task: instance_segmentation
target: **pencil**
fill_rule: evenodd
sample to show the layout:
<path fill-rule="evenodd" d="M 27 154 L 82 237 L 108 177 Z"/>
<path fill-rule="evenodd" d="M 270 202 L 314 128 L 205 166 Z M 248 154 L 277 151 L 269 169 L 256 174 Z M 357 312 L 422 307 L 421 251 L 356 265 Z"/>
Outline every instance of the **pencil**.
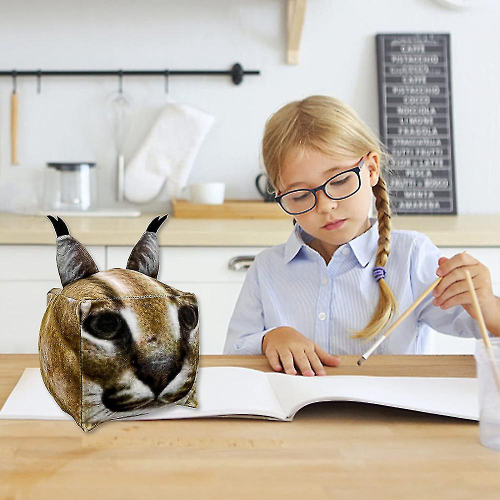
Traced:
<path fill-rule="evenodd" d="M 487 351 L 490 359 L 494 376 L 497 386 L 497 387 L 500 392 L 500 371 L 496 363 L 494 354 L 490 340 L 487 332 L 486 327 L 477 296 L 469 271 L 466 269 L 464 270 L 470 291 L 472 295 L 473 303 L 478 320 L 479 325 L 480 329 L 484 342 Z"/>
<path fill-rule="evenodd" d="M 387 331 L 387 332 L 378 339 L 375 343 L 356 363 L 360 366 L 389 335 L 395 329 L 408 317 L 411 313 L 424 299 L 439 283 L 443 279 L 440 276 L 436 281 L 429 286 L 417 299 L 397 320 Z"/>

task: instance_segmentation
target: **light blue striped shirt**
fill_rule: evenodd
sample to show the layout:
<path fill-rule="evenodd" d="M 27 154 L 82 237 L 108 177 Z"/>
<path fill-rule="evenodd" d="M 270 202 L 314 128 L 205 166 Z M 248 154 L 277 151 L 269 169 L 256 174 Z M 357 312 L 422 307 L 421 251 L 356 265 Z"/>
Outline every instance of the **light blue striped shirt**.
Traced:
<path fill-rule="evenodd" d="M 333 355 L 360 355 L 366 352 L 376 340 L 368 341 L 350 338 L 348 328 L 359 331 L 369 323 L 378 302 L 379 286 L 373 277 L 378 239 L 378 220 L 370 217 L 371 229 L 339 247 L 327 265 L 321 255 L 305 243 L 314 238 L 297 223 L 286 243 L 267 248 L 258 254 L 249 268 L 230 320 L 223 354 L 262 354 L 262 338 L 268 331 L 281 326 L 291 326 Z M 438 259 L 444 255 L 425 234 L 410 230 L 392 230 L 391 235 L 390 252 L 386 265 L 386 280 L 398 302 L 400 316 L 437 278 Z M 432 291 L 374 352 L 374 354 L 425 354 L 432 327 L 439 332 L 456 336 L 482 338 L 478 324 L 460 305 L 443 310 L 432 304 L 434 298 Z M 398 318 L 393 317 L 391 324 Z"/>

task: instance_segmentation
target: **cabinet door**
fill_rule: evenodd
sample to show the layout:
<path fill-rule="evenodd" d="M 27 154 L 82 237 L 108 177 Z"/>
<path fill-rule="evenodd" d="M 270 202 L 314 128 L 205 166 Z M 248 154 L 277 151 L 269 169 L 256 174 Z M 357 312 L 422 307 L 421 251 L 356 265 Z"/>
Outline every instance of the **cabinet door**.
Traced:
<path fill-rule="evenodd" d="M 46 297 L 49 290 L 54 287 L 61 288 L 61 283 L 56 264 L 56 253 L 55 246 L 41 245 L 0 245 L 0 353 L 38 353 L 38 339 L 40 326 L 46 307 Z M 106 269 L 105 250 L 104 246 L 89 246 L 87 249 L 100 269 Z"/>
<path fill-rule="evenodd" d="M 465 250 L 472 256 L 488 267 L 491 273 L 493 292 L 496 296 L 500 296 L 500 248 L 470 247 L 471 248 L 440 247 L 444 255 L 449 258 Z M 475 349 L 476 339 L 472 338 L 461 338 L 448 335 L 432 330 L 432 333 L 427 354 L 473 354 Z"/>
<path fill-rule="evenodd" d="M 246 274 L 244 269 L 237 271 L 231 270 L 229 265 L 232 259 L 241 256 L 247 256 L 251 259 L 266 247 L 162 247 L 160 249 L 160 269 L 158 279 L 167 285 L 173 282 L 218 282 L 243 283 Z M 107 251 L 107 261 L 109 269 L 116 267 L 125 267 L 132 248 L 126 247 L 108 246 Z"/>
<path fill-rule="evenodd" d="M 198 300 L 200 319 L 200 354 L 222 354 L 227 332 L 228 325 L 243 283 L 246 273 L 247 266 L 264 247 L 160 247 L 160 270 L 158 278 L 161 282 L 185 292 L 195 293 Z M 109 268 L 125 266 L 131 249 L 127 247 L 107 247 L 107 259 Z"/>

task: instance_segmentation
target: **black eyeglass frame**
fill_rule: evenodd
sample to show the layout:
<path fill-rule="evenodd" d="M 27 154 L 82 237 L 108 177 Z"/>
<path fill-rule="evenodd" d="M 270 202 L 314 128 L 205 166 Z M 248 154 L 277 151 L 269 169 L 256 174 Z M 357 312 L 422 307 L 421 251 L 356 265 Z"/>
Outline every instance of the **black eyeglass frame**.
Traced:
<path fill-rule="evenodd" d="M 361 187 L 361 183 L 360 170 L 364 163 L 364 155 L 356 165 L 356 166 L 352 168 L 339 173 L 330 178 L 321 185 L 315 188 L 310 189 L 306 188 L 303 188 L 292 190 L 277 196 L 275 196 L 275 201 L 278 202 L 283 210 L 290 215 L 298 215 L 306 213 L 312 210 L 316 207 L 317 203 L 317 191 L 321 190 L 327 197 L 333 200 L 340 200 L 348 198 L 352 196 L 359 191 Z M 354 171 L 358 177 L 358 188 L 352 193 L 350 195 L 339 198 L 333 197 L 329 195 L 326 191 L 326 185 L 332 181 L 333 179 L 350 171 Z M 315 201 L 313 206 L 307 210 L 300 212 L 290 212 L 283 206 L 282 202 L 282 198 L 292 193 L 298 192 L 302 192 L 304 191 L 310 192 L 314 195 Z"/>

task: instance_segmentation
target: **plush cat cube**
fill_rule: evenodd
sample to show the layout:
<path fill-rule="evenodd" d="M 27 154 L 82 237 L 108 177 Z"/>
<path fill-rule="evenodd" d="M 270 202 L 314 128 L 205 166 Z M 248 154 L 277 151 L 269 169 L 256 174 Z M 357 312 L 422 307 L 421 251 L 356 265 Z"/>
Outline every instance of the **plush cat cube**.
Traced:
<path fill-rule="evenodd" d="M 157 280 L 159 268 L 157 231 L 167 216 L 154 218 L 131 252 L 126 269 L 116 268 L 101 272 L 83 245 L 71 236 L 63 220 L 49 216 L 57 235 L 56 261 L 63 289 L 54 288 L 48 292 L 46 310 L 42 320 L 38 345 L 42 379 L 59 406 L 85 431 L 90 431 L 103 421 L 145 414 L 157 408 L 173 405 L 197 406 L 196 383 L 199 361 L 199 318 L 197 297 L 192 293 L 180 291 Z"/>

